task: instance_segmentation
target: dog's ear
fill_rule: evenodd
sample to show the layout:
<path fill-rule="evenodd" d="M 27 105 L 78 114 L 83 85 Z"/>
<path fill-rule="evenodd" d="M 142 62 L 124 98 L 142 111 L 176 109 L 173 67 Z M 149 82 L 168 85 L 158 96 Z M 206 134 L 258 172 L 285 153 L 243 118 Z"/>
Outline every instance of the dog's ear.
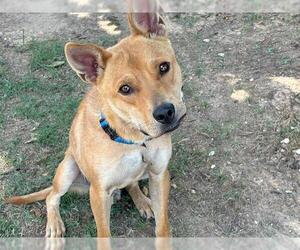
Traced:
<path fill-rule="evenodd" d="M 163 11 L 159 4 L 158 0 L 128 0 L 129 6 L 128 21 L 132 34 L 136 34 L 143 35 L 147 37 L 158 36 L 166 36 L 167 34 L 164 21 L 162 17 Z"/>
<path fill-rule="evenodd" d="M 65 45 L 65 55 L 70 66 L 78 75 L 82 80 L 88 83 L 95 84 L 97 80 L 98 76 L 102 75 L 106 65 L 107 60 L 111 57 L 111 53 L 102 48 L 96 46 L 91 44 L 79 44 L 70 42 Z"/>

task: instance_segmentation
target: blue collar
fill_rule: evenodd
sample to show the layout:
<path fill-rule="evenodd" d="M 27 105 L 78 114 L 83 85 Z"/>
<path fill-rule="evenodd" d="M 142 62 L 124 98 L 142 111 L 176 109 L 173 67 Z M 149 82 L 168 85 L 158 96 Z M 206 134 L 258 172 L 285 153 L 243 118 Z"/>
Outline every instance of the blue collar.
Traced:
<path fill-rule="evenodd" d="M 125 139 L 121 137 L 117 134 L 115 130 L 110 127 L 104 115 L 100 115 L 99 125 L 111 139 L 112 140 L 118 143 L 131 145 L 133 144 L 137 144 L 139 143 L 134 143 L 133 141 Z"/>

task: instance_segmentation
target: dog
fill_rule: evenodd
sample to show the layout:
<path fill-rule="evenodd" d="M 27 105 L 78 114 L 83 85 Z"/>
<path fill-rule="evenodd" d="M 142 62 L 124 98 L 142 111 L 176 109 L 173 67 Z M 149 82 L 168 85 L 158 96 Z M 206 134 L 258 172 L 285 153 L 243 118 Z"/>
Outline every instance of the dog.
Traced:
<path fill-rule="evenodd" d="M 79 44 L 70 42 L 65 45 L 65 55 L 70 66 L 84 82 L 90 84 L 91 88 L 85 95 L 74 117 L 69 134 L 69 144 L 62 161 L 58 166 L 51 186 L 41 191 L 23 196 L 16 196 L 8 199 L 7 203 L 18 204 L 25 204 L 46 199 L 47 215 L 46 237 L 62 237 L 66 231 L 59 212 L 60 199 L 66 192 L 84 184 L 79 180 L 87 179 L 91 206 L 97 229 L 97 237 L 110 237 L 110 210 L 112 203 L 112 193 L 116 190 L 126 188 L 140 214 L 148 218 L 153 216 L 156 222 L 155 233 L 157 237 L 169 237 L 168 200 L 170 185 L 169 174 L 167 167 L 172 153 L 171 132 L 178 128 L 186 113 L 186 107 L 183 100 L 181 71 L 176 59 L 169 39 L 167 35 L 165 23 L 161 15 L 161 10 L 156 1 L 132 0 L 131 7 L 133 11 L 128 14 L 128 22 L 131 34 L 112 47 L 105 49 L 93 44 Z M 149 198 L 140 190 L 138 180 L 149 178 Z"/>

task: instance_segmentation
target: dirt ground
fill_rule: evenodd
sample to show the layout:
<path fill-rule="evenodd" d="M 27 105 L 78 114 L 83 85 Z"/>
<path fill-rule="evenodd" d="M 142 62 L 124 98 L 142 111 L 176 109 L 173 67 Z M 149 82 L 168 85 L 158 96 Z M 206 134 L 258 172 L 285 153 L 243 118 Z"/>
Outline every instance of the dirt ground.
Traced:
<path fill-rule="evenodd" d="M 278 14 L 210 14 L 204 15 L 190 14 L 167 14 L 169 34 L 183 72 L 185 97 L 188 109 L 188 116 L 181 128 L 174 134 L 174 152 L 170 167 L 171 176 L 170 217 L 172 235 L 176 237 L 242 236 L 247 237 L 265 237 L 282 235 L 300 237 L 300 130 L 300 15 Z M 0 14 L 0 63 L 7 65 L 8 69 L 4 71 L 0 88 L 5 84 L 6 75 L 16 80 L 15 84 L 30 71 L 37 77 L 51 81 L 46 72 L 32 68 L 32 51 L 22 49 L 33 40 L 38 41 L 58 40 L 64 43 L 71 40 L 97 43 L 105 47 L 113 45 L 129 32 L 123 14 L 95 14 L 91 15 L 75 14 Z M 62 159 L 62 149 L 66 147 L 67 132 L 57 144 L 30 141 L 35 127 L 39 127 L 40 120 L 26 114 L 20 117 L 14 108 L 22 99 L 22 91 L 10 98 L 2 96 L 0 144 L 0 198 L 13 194 L 30 192 L 49 185 L 57 162 Z M 13 237 L 25 236 L 30 237 L 43 236 L 45 229 L 45 204 L 41 202 L 18 208 L 0 203 L 0 236 Z M 122 198 L 115 206 L 112 216 L 112 231 L 114 236 L 129 237 L 154 236 L 154 222 L 137 219 L 138 213 L 125 192 Z M 62 200 L 62 218 L 66 222 L 67 236 L 95 236 L 95 230 L 87 196 L 72 195 Z M 78 87 L 67 93 L 71 99 L 81 98 L 86 88 L 74 75 L 71 80 Z M 64 76 L 73 74 L 66 65 L 58 71 Z M 66 133 L 70 124 L 66 122 L 58 125 L 58 134 L 62 126 Z M 46 94 L 37 101 L 39 107 L 44 105 L 47 99 Z M 56 113 L 49 112 L 49 124 L 57 119 Z M 3 90 L 2 95 L 9 93 Z M 83 226 L 88 223 L 89 229 Z"/>

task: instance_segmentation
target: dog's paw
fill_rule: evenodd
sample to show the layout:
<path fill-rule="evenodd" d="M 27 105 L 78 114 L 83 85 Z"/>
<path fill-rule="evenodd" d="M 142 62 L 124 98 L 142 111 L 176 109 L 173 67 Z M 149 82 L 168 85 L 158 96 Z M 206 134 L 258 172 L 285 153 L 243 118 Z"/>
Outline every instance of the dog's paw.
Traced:
<path fill-rule="evenodd" d="M 63 250 L 65 247 L 65 239 L 63 238 L 46 238 L 45 242 L 46 242 L 44 250 Z"/>
<path fill-rule="evenodd" d="M 151 207 L 151 200 L 145 196 L 143 196 L 141 197 L 135 201 L 135 204 L 139 212 L 143 218 L 149 219 L 154 217 Z"/>
<path fill-rule="evenodd" d="M 45 237 L 50 238 L 52 238 L 63 237 L 65 233 L 65 227 L 63 222 L 59 215 L 53 215 L 51 216 L 49 216 L 47 223 L 46 229 L 46 233 Z"/>

